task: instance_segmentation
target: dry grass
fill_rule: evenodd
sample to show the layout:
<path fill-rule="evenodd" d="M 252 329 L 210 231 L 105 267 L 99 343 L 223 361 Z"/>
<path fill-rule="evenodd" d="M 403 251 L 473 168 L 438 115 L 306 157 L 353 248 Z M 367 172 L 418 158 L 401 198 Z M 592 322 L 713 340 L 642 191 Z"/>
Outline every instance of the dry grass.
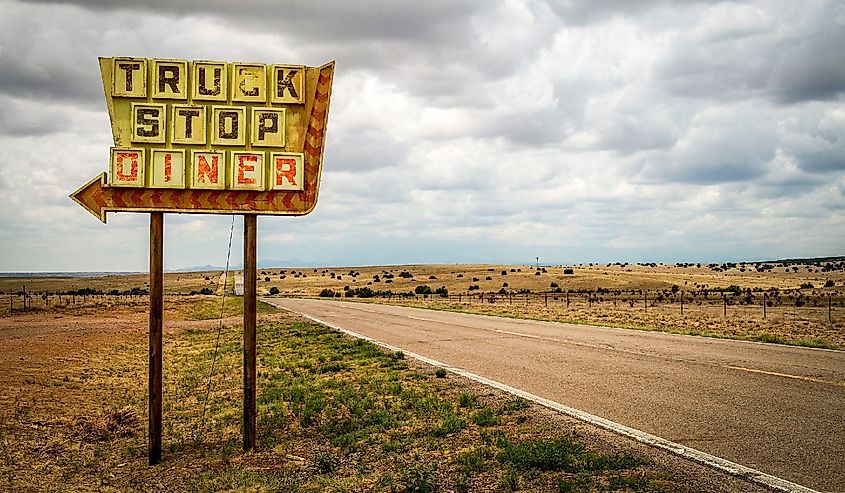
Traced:
<path fill-rule="evenodd" d="M 486 301 L 459 302 L 440 300 L 436 297 L 428 299 L 380 299 L 376 302 L 430 309 L 506 317 L 604 326 L 710 337 L 724 338 L 833 349 L 845 349 L 845 310 L 838 310 L 830 323 L 827 319 L 827 308 L 802 308 L 800 312 L 792 307 L 769 308 L 765 320 L 760 306 L 729 306 L 725 317 L 722 305 L 686 305 L 684 315 L 680 314 L 679 305 L 650 305 L 646 309 L 641 304 L 633 306 L 609 301 L 590 303 L 581 299 L 567 304 L 562 296 L 546 305 L 541 297 L 526 301 L 517 297 L 512 304 L 503 299 L 493 303 Z"/>
<path fill-rule="evenodd" d="M 535 267 L 523 265 L 461 265 L 457 264 L 283 269 L 259 269 L 258 292 L 264 296 L 274 287 L 283 296 L 317 296 L 325 288 L 339 294 L 361 288 L 407 294 L 423 284 L 433 289 L 445 287 L 451 295 L 448 303 L 431 304 L 423 300 L 401 299 L 400 303 L 439 309 L 504 316 L 589 324 L 840 349 L 845 347 L 845 271 L 821 272 L 818 266 L 780 267 L 759 273 L 749 265 L 739 265 L 722 272 L 715 272 L 706 266 L 696 267 L 621 265 L 572 266 L 573 274 L 564 274 L 564 267 L 546 267 L 537 274 Z M 86 288 L 107 292 L 146 288 L 146 275 L 132 275 L 89 278 L 1 278 L 0 315 L 8 315 L 10 305 L 19 311 L 22 307 L 22 297 L 15 295 L 26 286 L 27 291 L 56 293 Z M 32 308 L 62 314 L 95 311 L 104 304 L 146 304 L 146 297 L 34 297 L 31 302 Z M 205 287 L 218 294 L 222 293 L 222 272 L 166 273 L 165 288 L 170 300 Z M 743 305 L 745 296 L 729 296 L 728 316 L 723 315 L 721 296 L 717 291 L 731 286 L 752 290 L 752 305 Z M 509 297 L 490 304 L 490 293 L 532 291 L 534 296 L 528 304 L 517 293 L 513 306 Z M 213 302 L 207 301 L 200 313 L 182 315 L 198 319 L 209 319 L 221 315 Z M 763 292 L 772 293 L 776 289 L 781 296 L 763 315 Z M 561 292 L 572 291 L 570 305 L 564 304 L 564 294 L 552 294 L 547 307 L 545 293 L 552 291 L 553 282 Z M 232 297 L 227 304 L 226 316 L 238 315 L 237 302 Z M 225 286 L 229 294 L 235 278 L 231 272 Z M 679 301 L 681 291 L 687 301 L 681 316 Z M 828 295 L 833 305 L 829 321 L 827 307 Z M 648 308 L 642 303 L 642 292 L 647 292 Z M 479 293 L 485 293 L 486 303 L 479 303 Z M 834 288 L 823 288 L 826 281 L 834 282 Z M 655 302 L 660 293 L 666 295 L 663 301 Z M 587 302 L 587 292 L 592 293 L 593 302 Z M 800 296 L 806 303 L 796 307 Z M 706 298 L 700 294 L 705 289 L 710 293 Z M 470 286 L 478 286 L 478 290 L 467 291 Z M 673 285 L 678 293 L 670 295 Z"/>
<path fill-rule="evenodd" d="M 528 491 L 706 491 L 685 476 L 692 466 L 659 467 L 635 450 L 586 435 L 570 421 L 524 402 L 452 377 L 438 378 L 433 369 L 288 315 L 265 312 L 259 319 L 259 450 L 248 454 L 240 453 L 241 331 L 234 316 L 226 319 L 208 401 L 206 396 L 218 322 L 202 319 L 221 304 L 213 297 L 170 297 L 167 303 L 164 358 L 164 462 L 151 468 L 146 464 L 146 305 L 129 301 L 64 313 L 41 311 L 0 319 L 0 349 L 0 490 L 9 491 Z"/>

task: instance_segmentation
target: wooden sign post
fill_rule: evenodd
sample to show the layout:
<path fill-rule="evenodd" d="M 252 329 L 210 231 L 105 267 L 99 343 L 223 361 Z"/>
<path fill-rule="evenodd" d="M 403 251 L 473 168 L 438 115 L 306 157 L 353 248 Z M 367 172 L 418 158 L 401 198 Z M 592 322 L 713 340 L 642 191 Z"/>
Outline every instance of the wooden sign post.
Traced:
<path fill-rule="evenodd" d="M 244 217 L 244 320 L 243 324 L 244 334 L 244 374 L 243 381 L 244 387 L 243 410 L 243 447 L 244 451 L 254 449 L 256 438 L 256 334 L 257 312 L 256 287 L 257 267 L 256 263 L 257 253 L 257 217 L 253 215 Z"/>
<path fill-rule="evenodd" d="M 163 318 L 163 212 L 152 212 L 150 216 L 150 295 L 149 318 L 149 362 L 148 391 L 149 407 L 148 438 L 149 461 L 150 465 L 159 464 L 161 457 L 162 415 L 162 376 Z"/>
<path fill-rule="evenodd" d="M 314 209 L 318 197 L 334 68 L 334 61 L 319 67 L 283 64 L 237 63 L 136 58 L 99 58 L 99 62 L 114 141 L 109 153 L 109 172 L 100 173 L 69 196 L 105 224 L 107 212 L 150 212 L 149 414 L 149 464 L 157 464 L 161 459 L 162 427 L 162 364 L 164 212 L 244 214 L 244 387 L 243 416 L 244 450 L 254 449 L 256 436 L 256 279 L 257 215 L 306 215 Z"/>

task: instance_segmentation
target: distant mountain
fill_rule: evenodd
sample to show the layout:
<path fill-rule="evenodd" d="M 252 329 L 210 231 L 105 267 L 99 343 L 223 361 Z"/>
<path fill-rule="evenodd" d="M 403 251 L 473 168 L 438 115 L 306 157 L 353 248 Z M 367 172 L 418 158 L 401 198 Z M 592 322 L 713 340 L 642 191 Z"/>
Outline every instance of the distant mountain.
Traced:
<path fill-rule="evenodd" d="M 208 265 L 188 267 L 179 269 L 167 269 L 168 272 L 200 272 L 220 270 L 224 270 L 224 267 L 220 266 Z M 230 266 L 230 271 L 234 267 Z"/>
<path fill-rule="evenodd" d="M 262 269 L 283 268 L 300 267 L 304 268 L 309 267 L 318 267 L 322 265 L 317 263 L 298 260 L 284 260 L 264 259 L 258 261 L 257 269 Z M 168 272 L 195 272 L 218 271 L 223 271 L 225 266 L 205 264 L 207 265 L 194 266 L 178 269 L 168 269 Z M 239 263 L 228 266 L 230 271 L 239 270 L 243 270 L 243 264 Z"/>

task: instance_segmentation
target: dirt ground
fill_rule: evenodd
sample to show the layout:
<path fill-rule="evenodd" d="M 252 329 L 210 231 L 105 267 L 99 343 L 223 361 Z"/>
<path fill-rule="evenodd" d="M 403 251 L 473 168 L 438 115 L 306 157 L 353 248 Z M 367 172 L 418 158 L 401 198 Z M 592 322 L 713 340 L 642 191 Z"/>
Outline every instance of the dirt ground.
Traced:
<path fill-rule="evenodd" d="M 759 491 L 753 485 L 591 427 L 532 404 L 519 413 L 497 415 L 502 424 L 489 428 L 470 427 L 456 434 L 407 450 L 375 442 L 378 460 L 364 469 L 347 461 L 363 453 L 357 449 L 339 462 L 333 475 L 320 472 L 332 455 L 319 454 L 328 438 L 290 423 L 291 414 L 262 439 L 258 452 L 243 455 L 239 450 L 239 316 L 228 316 L 221 323 L 226 328 L 209 417 L 211 429 L 195 434 L 199 414 L 205 412 L 196 394 L 202 389 L 219 321 L 213 319 L 220 298 L 177 298 L 165 305 L 165 460 L 153 468 L 146 464 L 146 409 L 147 321 L 145 300 L 127 299 L 102 304 L 41 310 L 0 318 L 0 480 L 0 491 L 413 491 L 409 487 L 430 479 L 447 491 L 547 491 L 543 481 L 568 481 L 565 473 L 515 472 L 475 453 L 492 451 L 492 445 L 474 445 L 479 435 L 529 437 L 576 436 L 598 453 L 634 455 L 648 463 L 622 475 L 610 473 L 580 491 Z M 435 392 L 425 399 L 457 399 L 471 393 L 474 408 L 454 412 L 476 413 L 482 404 L 493 406 L 511 399 L 492 389 L 454 377 L 433 378 L 433 369 L 416 362 L 407 362 L 407 379 Z M 323 358 L 308 360 L 297 366 L 293 357 L 306 357 L 315 350 L 300 351 L 293 347 L 283 366 L 274 369 L 272 358 L 260 360 L 259 401 L 270 407 L 279 404 L 261 397 L 279 375 L 303 372 Z M 259 324 L 302 324 L 301 319 L 263 309 Z M 365 381 L 376 373 L 350 374 L 350 382 Z M 275 345 L 264 342 L 265 358 L 273 357 Z M 415 437 L 431 427 L 430 423 L 406 436 Z M 259 408 L 266 419 L 276 407 Z M 384 364 L 361 367 L 373 372 Z M 399 429 L 382 436 L 395 439 Z M 403 474 L 403 467 L 421 476 Z M 266 428 L 272 421 L 258 420 Z M 416 468 L 420 464 L 441 469 Z"/>

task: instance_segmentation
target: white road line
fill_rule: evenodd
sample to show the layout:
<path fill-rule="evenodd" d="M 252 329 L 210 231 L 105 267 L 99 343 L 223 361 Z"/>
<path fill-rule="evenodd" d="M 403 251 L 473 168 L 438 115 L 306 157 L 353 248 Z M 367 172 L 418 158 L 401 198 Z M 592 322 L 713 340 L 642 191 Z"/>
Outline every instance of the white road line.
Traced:
<path fill-rule="evenodd" d="M 392 351 L 401 351 L 408 356 L 431 365 L 443 368 L 450 372 L 523 398 L 575 418 L 638 441 L 676 454 L 683 457 L 778 491 L 793 493 L 820 493 L 817 491 L 789 481 L 671 441 L 662 438 L 550 400 L 487 378 L 458 367 L 454 367 L 441 362 L 377 340 L 294 310 L 275 305 L 270 301 L 266 301 L 272 305 L 296 313 L 315 322 L 329 327 L 351 336 L 368 341 Z"/>
<path fill-rule="evenodd" d="M 357 310 L 366 312 L 371 313 L 378 313 L 374 310 L 372 310 L 364 308 L 354 307 L 346 307 L 353 310 Z"/>
<path fill-rule="evenodd" d="M 543 340 L 547 340 L 557 342 L 565 342 L 558 339 L 539 336 L 521 333 L 510 331 L 498 329 L 489 329 L 497 333 L 512 335 L 526 338 Z"/>
<path fill-rule="evenodd" d="M 726 368 L 747 372 L 767 375 L 793 379 L 823 384 L 838 386 L 845 386 L 845 382 L 830 381 L 811 377 L 783 373 L 763 370 L 736 366 L 727 366 Z"/>

